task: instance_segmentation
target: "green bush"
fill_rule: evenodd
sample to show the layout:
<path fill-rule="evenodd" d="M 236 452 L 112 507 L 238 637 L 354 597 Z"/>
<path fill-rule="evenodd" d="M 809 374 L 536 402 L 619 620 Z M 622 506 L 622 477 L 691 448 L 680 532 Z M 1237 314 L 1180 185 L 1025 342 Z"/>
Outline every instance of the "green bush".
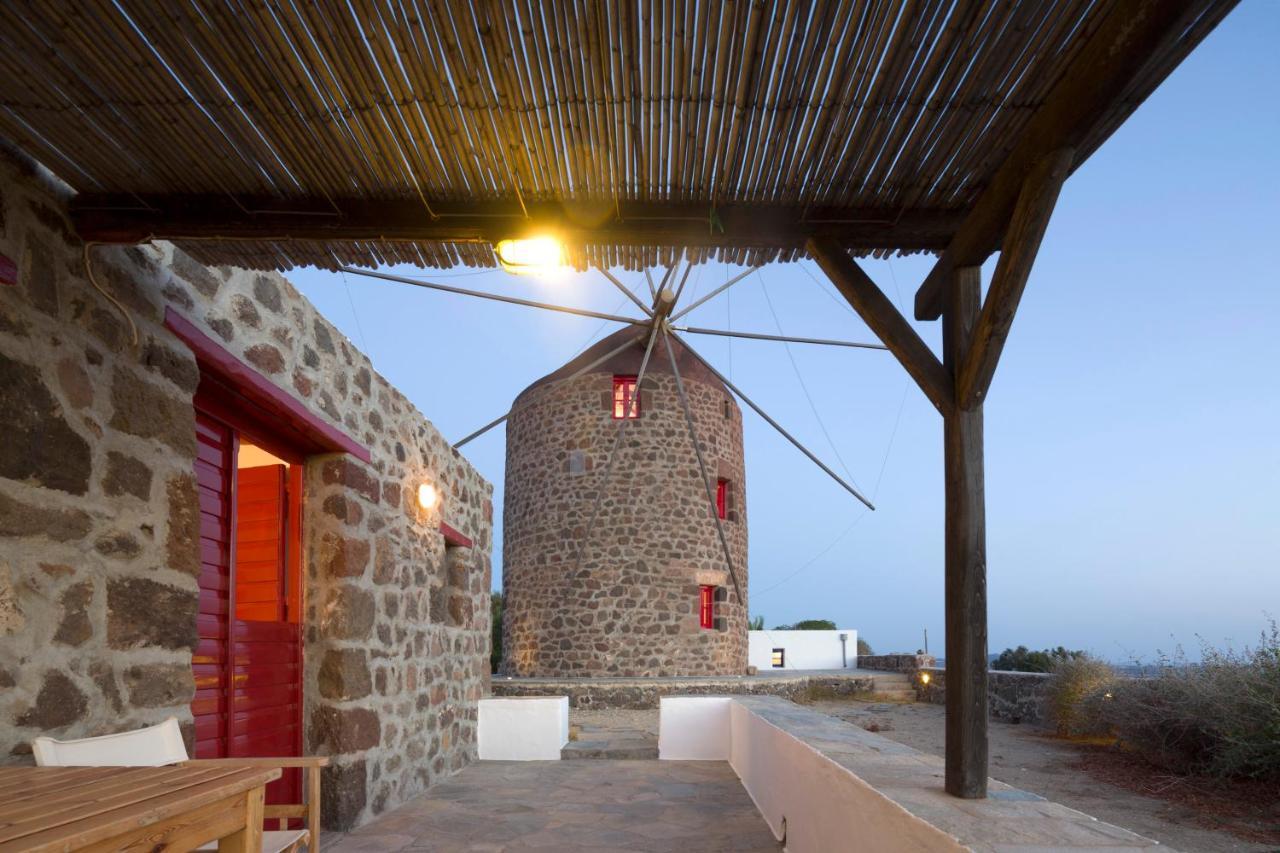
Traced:
<path fill-rule="evenodd" d="M 1157 765 L 1174 771 L 1259 778 L 1280 779 L 1280 630 L 1272 619 L 1258 646 L 1237 651 L 1229 647 L 1221 650 L 1204 644 L 1200 663 L 1189 663 L 1181 652 L 1161 662 L 1153 677 L 1117 682 L 1112 698 L 1101 705 L 1102 719 L 1112 728 L 1121 743 Z"/>
<path fill-rule="evenodd" d="M 1054 656 L 1052 667 L 1053 677 L 1048 686 L 1046 699 L 1050 716 L 1061 736 L 1089 736 L 1107 733 L 1107 724 L 1099 713 L 1099 702 L 1107 699 L 1116 681 L 1116 674 L 1108 664 L 1084 653 L 1079 653 L 1069 656 Z"/>
<path fill-rule="evenodd" d="M 1024 672 L 1053 672 L 1057 661 L 1085 657 L 1086 653 L 1078 650 L 1072 651 L 1060 646 L 1056 649 L 1047 649 L 1040 651 L 1029 650 L 1024 644 L 1016 648 L 1007 648 L 992 661 L 990 668 L 994 670 Z"/>
<path fill-rule="evenodd" d="M 783 625 L 775 626 L 774 630 L 782 631 L 785 630 L 837 630 L 837 624 L 831 620 L 819 619 L 802 620 L 791 625 Z"/>
<path fill-rule="evenodd" d="M 491 592 L 491 651 L 490 660 L 492 673 L 497 673 L 502 660 L 503 652 L 502 639 L 503 633 L 503 618 L 504 598 L 502 592 Z"/>

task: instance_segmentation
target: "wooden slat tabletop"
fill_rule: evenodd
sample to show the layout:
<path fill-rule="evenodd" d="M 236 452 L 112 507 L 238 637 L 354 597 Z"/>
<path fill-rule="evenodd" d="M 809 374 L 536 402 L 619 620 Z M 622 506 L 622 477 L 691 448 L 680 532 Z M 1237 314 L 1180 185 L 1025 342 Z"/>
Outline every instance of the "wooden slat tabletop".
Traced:
<path fill-rule="evenodd" d="M 279 769 L 224 766 L 169 766 L 161 767 L 0 767 L 0 853 L 11 851 L 68 851 L 170 818 L 275 780 L 281 775 Z"/>

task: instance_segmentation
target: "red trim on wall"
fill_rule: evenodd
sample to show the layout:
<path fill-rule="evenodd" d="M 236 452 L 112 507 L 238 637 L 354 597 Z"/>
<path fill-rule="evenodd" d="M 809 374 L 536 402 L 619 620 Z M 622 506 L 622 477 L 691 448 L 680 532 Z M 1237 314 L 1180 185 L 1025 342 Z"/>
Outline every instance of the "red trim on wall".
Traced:
<path fill-rule="evenodd" d="M 299 450 L 313 453 L 346 452 L 365 462 L 372 461 L 369 450 L 342 431 L 321 419 L 295 398 L 236 357 L 171 308 L 166 307 L 164 325 L 191 349 L 201 368 L 203 393 L 206 379 L 218 380 L 224 389 L 238 398 L 237 402 L 261 413 L 256 419 L 271 423 L 276 430 L 291 433 L 287 437 L 296 441 Z"/>
<path fill-rule="evenodd" d="M 447 524 L 441 521 L 439 528 L 448 546 L 470 548 L 474 544 L 472 540 Z"/>

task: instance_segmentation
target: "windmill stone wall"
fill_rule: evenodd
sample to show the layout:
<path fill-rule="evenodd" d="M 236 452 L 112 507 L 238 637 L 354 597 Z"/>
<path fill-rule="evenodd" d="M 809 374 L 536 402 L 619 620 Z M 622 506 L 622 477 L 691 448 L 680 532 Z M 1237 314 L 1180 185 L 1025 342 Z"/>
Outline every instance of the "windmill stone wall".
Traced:
<path fill-rule="evenodd" d="M 606 462 L 620 423 L 612 414 L 613 376 L 639 374 L 644 340 L 579 378 L 566 377 L 638 334 L 630 328 L 606 339 L 521 393 L 508 420 L 503 565 L 505 600 L 502 674 L 525 677 L 664 676 L 742 674 L 747 666 L 747 611 L 734 592 L 663 342 L 655 346 L 640 393 L 641 417 L 629 421 L 593 526 L 587 530 L 604 481 Z M 724 385 L 673 341 L 713 488 L 720 477 L 729 482 L 724 528 L 744 597 L 747 593 L 747 529 L 741 412 Z M 716 629 L 700 626 L 699 593 L 704 584 L 724 590 L 715 606 Z"/>

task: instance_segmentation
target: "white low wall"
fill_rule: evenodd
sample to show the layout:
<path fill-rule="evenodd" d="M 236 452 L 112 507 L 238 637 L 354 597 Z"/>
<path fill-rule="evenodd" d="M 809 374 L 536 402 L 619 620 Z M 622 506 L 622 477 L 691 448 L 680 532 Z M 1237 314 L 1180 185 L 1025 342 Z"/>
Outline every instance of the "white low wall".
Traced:
<path fill-rule="evenodd" d="M 478 757 L 482 760 L 560 760 L 561 750 L 569 741 L 569 702 L 567 696 L 549 697 L 489 698 L 479 700 L 477 731 Z"/>
<path fill-rule="evenodd" d="M 758 668 L 759 672 L 802 670 L 826 670 L 857 667 L 857 632 L 851 628 L 834 631 L 785 631 L 775 630 L 749 631 L 749 648 L 748 663 Z M 773 666 L 772 655 L 775 649 L 782 649 L 784 664 L 781 668 Z M 842 663 L 842 653 L 841 634 L 846 637 L 844 642 L 845 656 Z"/>
<path fill-rule="evenodd" d="M 731 765 L 777 839 L 785 841 L 787 853 L 826 853 L 838 850 L 898 851 L 967 851 L 950 836 L 910 813 L 846 769 L 803 742 L 766 721 L 741 704 L 733 703 L 730 709 L 731 725 Z"/>
<path fill-rule="evenodd" d="M 965 847 L 892 801 L 853 774 L 807 744 L 765 720 L 732 697 L 662 697 L 660 706 L 659 753 L 660 760 L 728 760 L 776 838 L 785 841 L 787 853 L 829 853 L 836 850 L 915 851 L 963 851 Z"/>
<path fill-rule="evenodd" d="M 659 758 L 667 760 L 729 760 L 731 755 L 731 707 L 734 701 L 729 697 L 663 697 L 660 701 L 659 744 Z"/>

